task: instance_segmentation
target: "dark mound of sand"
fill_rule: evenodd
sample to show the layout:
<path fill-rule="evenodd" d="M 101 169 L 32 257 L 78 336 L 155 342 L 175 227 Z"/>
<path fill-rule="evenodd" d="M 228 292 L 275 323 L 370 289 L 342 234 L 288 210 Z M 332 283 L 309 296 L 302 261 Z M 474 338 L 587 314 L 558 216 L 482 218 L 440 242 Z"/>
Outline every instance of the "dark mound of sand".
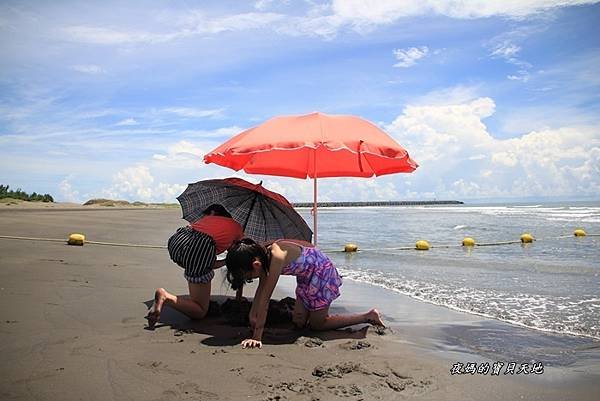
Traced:
<path fill-rule="evenodd" d="M 211 301 L 209 309 L 209 316 L 221 316 L 232 326 L 249 326 L 249 318 L 248 318 L 252 303 L 246 300 L 239 302 L 232 299 L 227 299 L 224 303 L 219 305 L 217 302 Z M 292 314 L 295 303 L 295 298 L 287 297 L 278 301 L 274 300 L 270 300 L 266 324 L 272 325 L 292 322 Z"/>

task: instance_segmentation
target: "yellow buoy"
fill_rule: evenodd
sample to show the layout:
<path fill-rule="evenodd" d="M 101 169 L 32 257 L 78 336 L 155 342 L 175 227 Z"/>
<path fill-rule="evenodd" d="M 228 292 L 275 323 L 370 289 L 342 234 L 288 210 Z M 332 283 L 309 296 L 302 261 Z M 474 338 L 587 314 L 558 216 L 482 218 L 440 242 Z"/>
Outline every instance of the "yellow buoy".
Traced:
<path fill-rule="evenodd" d="M 347 243 L 344 248 L 344 252 L 357 252 L 358 248 L 358 246 L 357 245 L 352 243 Z"/>
<path fill-rule="evenodd" d="M 69 235 L 68 244 L 71 245 L 77 245 L 81 246 L 84 245 L 85 237 L 83 234 L 73 233 Z"/>
<path fill-rule="evenodd" d="M 578 237 L 582 236 L 586 236 L 586 232 L 582 229 L 577 229 L 574 231 L 574 235 Z"/>
<path fill-rule="evenodd" d="M 430 246 L 428 242 L 424 240 L 417 240 L 415 248 L 418 250 L 429 250 Z"/>
<path fill-rule="evenodd" d="M 462 242 L 463 247 L 464 246 L 468 246 L 471 247 L 475 245 L 475 240 L 473 238 L 469 237 L 465 237 Z"/>
<path fill-rule="evenodd" d="M 528 233 L 525 233 L 521 235 L 520 239 L 522 243 L 531 243 L 535 240 L 534 239 L 532 235 Z"/>

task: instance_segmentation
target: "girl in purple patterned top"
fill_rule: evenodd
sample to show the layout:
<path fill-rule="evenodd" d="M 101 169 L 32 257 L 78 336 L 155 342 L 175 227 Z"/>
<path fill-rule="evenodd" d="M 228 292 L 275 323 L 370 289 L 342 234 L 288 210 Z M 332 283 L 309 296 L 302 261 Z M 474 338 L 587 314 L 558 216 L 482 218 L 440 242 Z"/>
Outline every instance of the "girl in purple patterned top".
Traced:
<path fill-rule="evenodd" d="M 281 274 L 297 276 L 296 300 L 293 316 L 293 323 L 302 329 L 308 324 L 313 330 L 330 330 L 362 323 L 385 326 L 378 311 L 374 309 L 364 313 L 329 316 L 330 303 L 339 296 L 339 291 L 342 281 L 335 267 L 327 256 L 308 242 L 283 239 L 262 246 L 251 239 L 246 238 L 234 243 L 228 251 L 226 259 L 227 278 L 233 289 L 237 290 L 243 287 L 244 283 L 255 278 L 259 278 L 259 283 L 250 312 L 249 318 L 253 334 L 252 338 L 242 341 L 243 348 L 262 347 L 262 336 L 270 298 Z"/>

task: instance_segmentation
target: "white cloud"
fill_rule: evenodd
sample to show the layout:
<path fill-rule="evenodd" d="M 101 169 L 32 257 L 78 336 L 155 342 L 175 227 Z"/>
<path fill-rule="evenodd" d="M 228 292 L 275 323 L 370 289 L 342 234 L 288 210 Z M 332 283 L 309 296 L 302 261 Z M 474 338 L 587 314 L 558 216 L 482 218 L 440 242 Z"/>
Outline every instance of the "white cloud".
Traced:
<path fill-rule="evenodd" d="M 436 14 L 459 19 L 485 18 L 495 16 L 522 19 L 532 15 L 538 15 L 554 9 L 577 5 L 595 3 L 599 0 L 512 0 L 494 2 L 487 0 L 460 1 L 456 0 L 425 0 L 421 1 L 397 0 L 379 0 L 375 2 L 365 2 L 361 0 L 335 0 L 330 3 L 305 2 L 310 6 L 300 15 L 268 12 L 264 11 L 277 5 L 288 6 L 288 1 L 259 0 L 253 4 L 254 12 L 209 16 L 201 9 L 188 9 L 183 13 L 157 10 L 154 17 L 144 29 L 103 25 L 73 25 L 63 28 L 61 32 L 66 40 L 82 43 L 105 45 L 155 45 L 198 36 L 202 37 L 215 35 L 227 32 L 242 32 L 250 30 L 265 29 L 288 35 L 320 37 L 326 40 L 334 38 L 341 29 L 348 28 L 360 33 L 366 33 L 378 26 L 392 23 L 402 18 Z"/>
<path fill-rule="evenodd" d="M 279 3 L 283 5 L 287 5 L 291 1 L 287 0 L 259 0 L 254 3 L 254 8 L 261 11 L 270 8 L 275 5 Z"/>
<path fill-rule="evenodd" d="M 465 104 L 480 97 L 479 94 L 480 88 L 476 86 L 457 85 L 452 87 L 437 89 L 430 92 L 415 99 L 412 103 L 412 105 L 418 105 L 431 106 Z"/>
<path fill-rule="evenodd" d="M 154 179 L 147 166 L 139 166 L 126 168 L 115 175 L 113 180 L 114 182 L 112 189 L 117 195 L 112 197 L 119 198 L 122 193 L 129 197 L 132 196 L 136 199 L 141 200 L 148 200 L 152 198 L 152 186 L 154 182 Z"/>
<path fill-rule="evenodd" d="M 513 167 L 517 166 L 518 162 L 517 156 L 514 152 L 510 151 L 503 151 L 501 152 L 497 152 L 492 155 L 491 159 L 493 163 L 506 167 Z"/>
<path fill-rule="evenodd" d="M 420 47 L 412 47 L 404 49 L 396 49 L 392 51 L 394 55 L 398 61 L 393 67 L 401 67 L 406 68 L 415 65 L 418 60 L 426 56 L 429 52 L 428 46 L 422 46 Z"/>
<path fill-rule="evenodd" d="M 200 160 L 202 160 L 203 155 L 210 151 L 209 147 L 199 145 L 186 141 L 180 141 L 167 146 L 166 153 L 158 154 L 154 154 L 153 157 L 156 160 L 160 160 L 164 164 L 170 164 L 176 166 L 182 167 L 183 164 L 196 163 Z"/>
<path fill-rule="evenodd" d="M 339 30 L 343 27 L 346 21 L 339 16 L 331 14 L 328 6 L 320 5 L 322 6 L 316 6 L 309 11 L 307 15 L 299 17 L 290 17 L 281 21 L 282 23 L 274 25 L 275 31 L 281 34 L 286 34 L 292 36 L 299 36 L 320 37 L 326 40 L 330 40 L 334 38 Z"/>
<path fill-rule="evenodd" d="M 557 128 L 531 132 L 512 139 L 498 139 L 491 135 L 483 120 L 494 113 L 496 105 L 492 98 L 480 97 L 462 103 L 407 106 L 399 116 L 384 128 L 407 149 L 420 166 L 414 173 L 393 175 L 367 179 L 353 178 L 319 179 L 319 201 L 421 199 L 470 199 L 496 197 L 559 196 L 598 196 L 600 192 L 600 129 L 590 126 Z M 164 152 L 155 154 L 152 158 L 125 168 L 114 175 L 113 184 L 100 196 L 150 202 L 175 202 L 175 197 L 185 189 L 185 184 L 203 179 L 237 176 L 252 182 L 264 181 L 264 186 L 282 194 L 292 202 L 312 201 L 313 191 L 312 180 L 301 180 L 283 177 L 249 175 L 212 164 L 204 165 L 202 157 L 221 142 L 208 137 L 204 140 L 179 141 L 166 146 Z"/>
<path fill-rule="evenodd" d="M 102 27 L 77 25 L 67 27 L 62 30 L 66 39 L 76 42 L 92 44 L 111 45 L 117 45 L 141 43 L 147 43 L 151 44 L 167 42 L 173 40 L 181 35 L 177 33 L 161 34 L 156 34 L 148 32 L 141 32 L 118 30 Z"/>
<path fill-rule="evenodd" d="M 334 0 L 332 6 L 335 14 L 358 25 L 373 24 L 377 25 L 390 23 L 400 18 L 425 15 L 433 13 L 450 17 L 463 19 L 480 18 L 495 16 L 502 16 L 512 18 L 521 18 L 558 8 L 576 5 L 597 3 L 597 0 L 513 0 L 499 1 L 477 0 L 466 1 L 452 0 L 425 0 L 421 1 L 399 0 L 379 0 L 375 2 L 365 2 L 361 0 Z"/>
<path fill-rule="evenodd" d="M 531 75 L 528 71 L 524 70 L 520 70 L 515 74 L 511 74 L 506 77 L 510 80 L 525 82 L 529 81 Z"/>
<path fill-rule="evenodd" d="M 59 185 L 59 190 L 61 197 L 61 199 L 67 202 L 82 203 L 79 191 L 75 190 L 72 186 L 70 182 L 70 176 L 61 181 Z"/>
<path fill-rule="evenodd" d="M 513 43 L 509 40 L 504 39 L 492 46 L 492 50 L 490 54 L 491 58 L 497 58 L 505 60 L 508 63 L 519 67 L 519 69 L 516 73 L 507 75 L 508 79 L 513 81 L 528 82 L 531 76 L 530 71 L 532 67 L 532 64 L 517 57 L 518 53 L 521 51 L 521 47 Z M 525 34 L 525 32 L 518 31 L 514 31 L 499 36 L 499 38 L 509 36 L 521 36 Z M 498 38 L 494 38 L 491 43 L 494 43 Z"/>
<path fill-rule="evenodd" d="M 222 139 L 229 138 L 238 133 L 242 132 L 244 129 L 237 126 L 228 127 L 218 128 L 214 130 L 209 131 L 203 130 L 184 130 L 180 132 L 183 137 L 190 138 L 216 139 Z"/>
<path fill-rule="evenodd" d="M 71 67 L 75 71 L 87 74 L 91 74 L 93 75 L 106 73 L 106 70 L 100 66 L 92 64 L 86 64 L 84 65 L 75 65 Z"/>
<path fill-rule="evenodd" d="M 187 141 L 179 141 L 166 146 L 164 153 L 156 153 L 149 159 L 140 161 L 134 165 L 124 168 L 115 174 L 110 187 L 101 191 L 98 196 L 107 197 L 113 199 L 125 199 L 131 201 L 137 200 L 147 202 L 175 202 L 177 197 L 185 188 L 187 183 L 197 181 L 201 179 L 217 178 L 239 175 L 232 171 L 215 165 L 206 165 L 203 161 L 203 156 L 219 144 L 217 142 L 209 141 L 199 141 L 194 143 Z"/>
<path fill-rule="evenodd" d="M 435 105 L 407 106 L 399 117 L 386 127 L 420 164 L 420 168 L 415 172 L 411 191 L 423 193 L 435 188 L 436 196 L 458 198 L 546 196 L 571 196 L 576 193 L 582 196 L 599 196 L 600 176 L 597 160 L 600 154 L 600 130 L 594 126 L 564 127 L 531 132 L 512 139 L 497 139 L 491 135 L 482 120 L 494 113 L 496 105 L 491 98 L 479 98 L 468 102 L 452 105 Z"/>
<path fill-rule="evenodd" d="M 131 118 L 127 118 L 116 123 L 115 125 L 118 126 L 134 126 L 139 124 L 135 119 Z"/>
<path fill-rule="evenodd" d="M 139 163 L 138 165 L 126 168 L 116 173 L 113 178 L 113 184 L 109 189 L 102 191 L 102 195 L 111 199 L 123 199 L 147 202 L 172 202 L 186 187 L 181 184 L 169 184 L 161 182 L 155 183 L 155 179 L 148 166 Z"/>
<path fill-rule="evenodd" d="M 157 32 L 122 29 L 112 27 L 77 25 L 62 28 L 65 39 L 75 42 L 104 45 L 160 44 L 195 36 L 212 35 L 229 31 L 242 31 L 267 27 L 285 17 L 279 14 L 269 13 L 250 13 L 227 15 L 211 19 L 206 17 L 202 12 L 191 10 L 178 19 L 184 23 L 174 28 L 168 26 L 165 32 Z"/>
<path fill-rule="evenodd" d="M 508 42 L 504 42 L 504 43 L 497 45 L 492 52 L 491 55 L 495 57 L 499 57 L 507 59 L 510 59 L 515 57 L 521 49 L 520 47 L 512 43 Z"/>
<path fill-rule="evenodd" d="M 180 107 L 174 107 L 163 109 L 163 111 L 170 113 L 175 114 L 182 117 L 191 118 L 205 118 L 209 117 L 211 118 L 220 117 L 223 115 L 224 109 L 208 109 L 210 110 L 199 109 Z"/>
<path fill-rule="evenodd" d="M 407 106 L 404 111 L 387 129 L 391 132 L 395 133 L 401 144 L 412 150 L 411 154 L 419 162 L 423 163 L 427 161 L 450 159 L 454 156 L 466 157 L 478 156 L 482 153 L 474 148 L 470 154 L 462 154 L 465 149 L 465 144 L 473 143 L 486 144 L 490 143 L 493 139 L 485 129 L 482 119 L 491 115 L 495 109 L 495 102 L 489 98 L 479 98 L 467 103 L 448 105 L 426 106 Z"/>

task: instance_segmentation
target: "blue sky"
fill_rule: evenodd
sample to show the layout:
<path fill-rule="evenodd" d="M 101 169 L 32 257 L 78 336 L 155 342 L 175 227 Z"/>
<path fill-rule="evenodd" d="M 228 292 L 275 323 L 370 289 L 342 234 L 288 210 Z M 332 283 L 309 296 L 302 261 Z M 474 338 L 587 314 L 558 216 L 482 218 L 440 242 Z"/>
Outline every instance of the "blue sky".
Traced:
<path fill-rule="evenodd" d="M 319 189 L 319 200 L 459 199 L 470 200 L 542 198 L 600 199 L 600 34 L 600 4 L 595 1 L 522 0 L 497 2 L 478 0 L 379 1 L 364 7 L 363 1 L 263 1 L 250 2 L 139 1 L 119 2 L 55 2 L 3 1 L 0 11 L 0 183 L 31 192 L 51 193 L 58 201 L 80 202 L 97 197 L 172 203 L 188 182 L 215 177 L 239 176 L 279 191 L 292 201 L 312 200 L 312 181 L 249 175 L 202 163 L 202 156 L 235 134 L 276 115 L 316 112 L 358 115 L 377 123 L 402 144 L 420 165 L 416 172 L 368 179 L 321 179 Z"/>

